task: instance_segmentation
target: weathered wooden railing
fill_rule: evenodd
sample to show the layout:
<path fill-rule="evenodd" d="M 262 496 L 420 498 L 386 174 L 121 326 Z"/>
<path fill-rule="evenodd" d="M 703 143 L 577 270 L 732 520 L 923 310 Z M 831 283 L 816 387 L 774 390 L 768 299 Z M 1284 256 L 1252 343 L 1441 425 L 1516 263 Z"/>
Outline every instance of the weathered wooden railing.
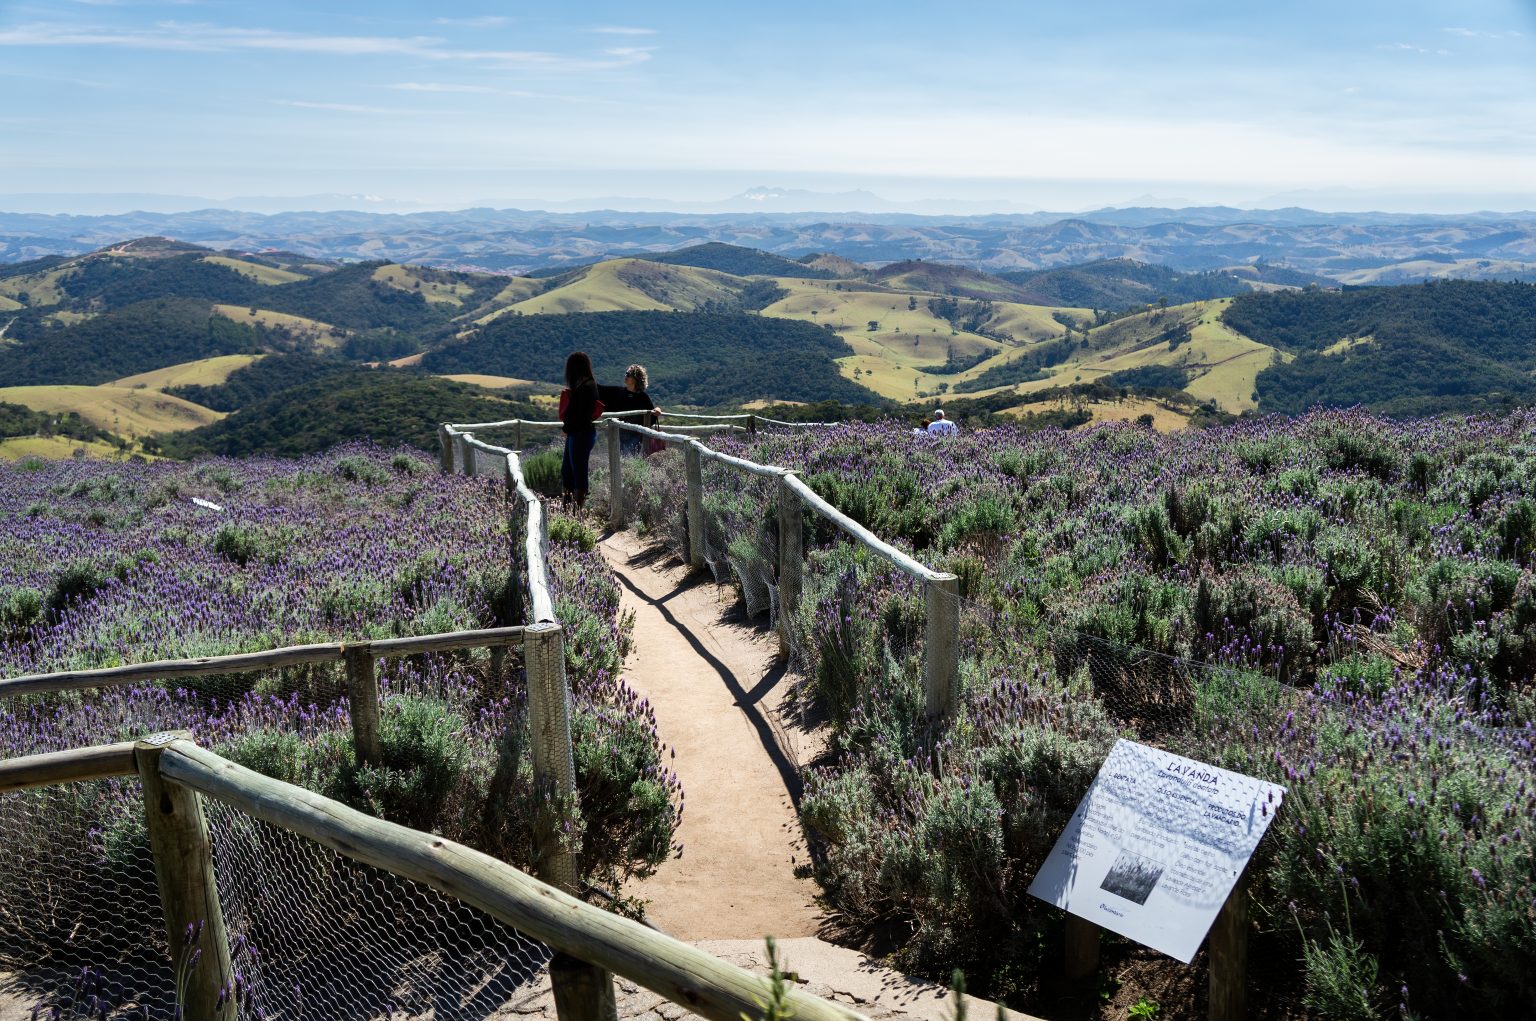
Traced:
<path fill-rule="evenodd" d="M 210 798 L 279 829 L 305 837 L 344 856 L 436 889 L 538 940 L 584 966 L 550 968 L 560 1021 L 595 1021 L 615 1018 L 611 973 L 623 976 L 712 1021 L 739 1021 L 760 1016 L 771 999 L 771 982 L 626 918 L 595 908 L 490 856 L 448 840 L 377 819 L 315 793 L 256 773 L 197 746 L 183 731 L 112 745 L 50 753 L 0 762 L 0 793 L 75 781 L 137 775 L 142 782 L 146 819 L 169 943 L 179 947 L 186 932 L 196 931 L 201 964 L 187 973 L 178 1015 L 192 1021 L 233 1021 L 237 1005 L 227 994 L 233 974 L 202 801 Z M 862 1015 L 794 989 L 787 991 L 789 1015 L 805 1021 L 860 1021 Z"/>
<path fill-rule="evenodd" d="M 959 587 L 956 575 L 933 570 L 886 542 L 824 500 L 790 469 L 759 464 L 715 451 L 693 437 L 673 430 L 659 431 L 624 420 L 651 412 L 626 412 L 603 416 L 601 426 L 608 434 L 609 480 L 609 524 L 616 529 L 625 524 L 620 435 L 624 432 L 661 441 L 671 448 L 682 448 L 686 459 L 688 560 L 695 569 L 705 563 L 705 539 L 702 470 L 703 461 L 712 461 L 751 475 L 778 479 L 779 569 L 777 583 L 781 616 L 777 623 L 781 644 L 788 641 L 789 615 L 800 599 L 804 558 L 801 507 L 809 508 L 884 560 L 919 581 L 924 587 L 926 607 L 924 670 L 927 712 L 935 718 L 947 714 L 954 704 L 958 679 Z M 460 464 L 473 474 L 475 450 L 508 458 L 507 464 L 516 465 L 516 451 L 483 443 L 474 437 L 473 429 L 516 428 L 515 443 L 522 437 L 519 419 L 502 422 L 466 425 L 450 424 L 440 427 L 443 469 L 452 473 Z M 718 416 L 748 420 L 755 431 L 758 416 Z M 557 423 L 538 423 L 544 427 L 558 427 Z"/>

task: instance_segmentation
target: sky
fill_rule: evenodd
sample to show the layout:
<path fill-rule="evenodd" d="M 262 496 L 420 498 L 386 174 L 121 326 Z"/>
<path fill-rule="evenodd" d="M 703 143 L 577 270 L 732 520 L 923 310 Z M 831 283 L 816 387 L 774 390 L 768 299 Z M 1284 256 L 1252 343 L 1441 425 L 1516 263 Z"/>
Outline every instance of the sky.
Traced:
<path fill-rule="evenodd" d="M 915 210 L 1028 211 L 1148 204 L 1445 212 L 1536 209 L 1536 0 L 1207 2 L 1091 0 L 921 3 L 904 0 L 608 3 L 254 3 L 225 0 L 0 0 L 0 208 L 69 212 L 119 200 L 146 209 L 145 196 L 237 197 L 328 198 L 384 208 L 543 207 L 711 204 L 760 186 L 828 193 L 862 192 Z"/>

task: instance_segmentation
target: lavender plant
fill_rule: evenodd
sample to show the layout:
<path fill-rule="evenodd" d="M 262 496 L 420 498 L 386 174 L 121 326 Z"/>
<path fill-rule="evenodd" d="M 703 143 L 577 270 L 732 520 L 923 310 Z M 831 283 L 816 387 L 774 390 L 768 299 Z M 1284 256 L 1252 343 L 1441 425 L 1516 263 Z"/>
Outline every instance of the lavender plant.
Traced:
<path fill-rule="evenodd" d="M 893 579 L 865 565 L 822 523 L 806 518 L 806 579 L 791 638 L 835 725 L 834 758 L 808 776 L 803 818 L 822 844 L 816 870 L 831 900 L 854 925 L 902 924 L 911 934 L 904 953 L 936 978 L 959 963 L 988 991 L 1027 998 L 1050 920 L 1019 895 L 1117 733 L 1148 739 L 1287 785 L 1292 792 L 1252 871 L 1271 951 L 1298 961 L 1300 987 L 1318 1002 L 1404 1004 L 1431 1017 L 1482 1009 L 1507 1016 L 1534 1012 L 1536 859 L 1527 846 L 1536 810 L 1536 550 L 1536 411 L 1503 416 L 1394 422 L 1351 410 L 1252 420 L 1171 436 L 1113 424 L 1073 433 L 996 428 L 935 444 L 895 424 L 851 424 L 820 430 L 710 441 L 723 452 L 797 470 L 822 496 L 886 540 L 961 578 L 962 704 L 949 720 L 927 724 L 920 690 L 921 610 Z M 653 498 L 643 512 L 655 523 L 676 519 L 682 469 L 654 458 L 644 469 Z M 749 525 L 758 515 L 731 496 L 732 516 Z"/>

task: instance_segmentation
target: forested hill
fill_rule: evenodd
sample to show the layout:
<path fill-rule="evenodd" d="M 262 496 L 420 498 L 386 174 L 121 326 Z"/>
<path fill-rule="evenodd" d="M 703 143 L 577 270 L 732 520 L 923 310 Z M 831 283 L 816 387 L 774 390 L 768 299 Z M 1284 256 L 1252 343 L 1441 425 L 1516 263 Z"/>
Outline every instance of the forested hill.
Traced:
<path fill-rule="evenodd" d="M 322 450 L 341 442 L 365 438 L 382 445 L 408 444 L 434 451 L 437 447 L 436 430 L 443 421 L 483 421 L 515 418 L 542 419 L 549 416 L 526 402 L 490 397 L 477 387 L 408 372 L 354 368 L 291 386 L 245 405 L 223 420 L 195 430 L 162 436 L 156 452 L 178 457 L 263 454 L 294 456 Z"/>
<path fill-rule="evenodd" d="M 1260 372 L 1256 384 L 1261 410 L 1295 414 L 1319 404 L 1338 406 L 1363 405 L 1389 414 L 1425 414 L 1493 409 L 1536 400 L 1536 284 L 1444 280 L 1421 285 L 1242 295 L 1234 300 L 1224 316 L 1225 324 L 1258 341 L 1296 355 L 1295 360 Z"/>
<path fill-rule="evenodd" d="M 673 265 L 682 265 L 714 270 L 738 276 L 764 276 L 809 279 L 829 279 L 834 276 L 830 271 L 753 248 L 717 242 L 711 242 L 660 254 L 646 254 L 640 257 L 647 261 Z"/>
<path fill-rule="evenodd" d="M 601 382 L 618 383 L 629 363 L 641 362 L 649 368 L 651 393 L 658 402 L 710 406 L 766 398 L 807 401 L 833 399 L 849 402 L 880 403 L 874 393 L 842 376 L 834 359 L 851 353 L 846 343 L 831 331 L 803 322 L 746 314 L 675 313 L 651 311 L 621 311 L 504 317 L 483 328 L 470 340 L 431 352 L 422 359 L 422 367 L 435 373 L 494 373 L 522 378 L 560 380 L 568 351 L 583 350 L 591 356 Z"/>
<path fill-rule="evenodd" d="M 1119 310 L 1154 304 L 1163 299 L 1172 305 L 1237 295 L 1249 291 L 1248 285 L 1229 272 L 1182 273 L 1164 266 L 1148 264 L 1129 259 L 1114 259 L 1052 269 L 1002 272 L 995 275 L 1020 287 L 1026 301 L 1043 305 Z"/>

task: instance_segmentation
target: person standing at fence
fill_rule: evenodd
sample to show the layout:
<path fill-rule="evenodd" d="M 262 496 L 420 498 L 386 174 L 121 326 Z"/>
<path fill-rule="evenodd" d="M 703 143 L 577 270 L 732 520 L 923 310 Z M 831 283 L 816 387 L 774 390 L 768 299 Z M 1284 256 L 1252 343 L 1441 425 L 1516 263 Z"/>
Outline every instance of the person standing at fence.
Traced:
<path fill-rule="evenodd" d="M 583 509 L 588 494 L 590 457 L 596 438 L 594 422 L 598 414 L 599 395 L 590 358 L 585 352 L 576 351 L 567 356 L 564 373 L 566 389 L 561 393 L 560 412 L 565 443 L 561 472 L 562 484 L 562 504 L 568 508 Z"/>
<path fill-rule="evenodd" d="M 607 412 L 627 412 L 650 411 L 650 415 L 631 415 L 624 418 L 626 422 L 653 428 L 659 424 L 660 412 L 647 392 L 648 376 L 646 369 L 641 364 L 632 364 L 627 368 L 623 387 L 599 385 L 598 392 Z M 642 436 L 627 431 L 622 434 L 621 449 L 625 454 L 637 454 L 643 449 Z"/>

